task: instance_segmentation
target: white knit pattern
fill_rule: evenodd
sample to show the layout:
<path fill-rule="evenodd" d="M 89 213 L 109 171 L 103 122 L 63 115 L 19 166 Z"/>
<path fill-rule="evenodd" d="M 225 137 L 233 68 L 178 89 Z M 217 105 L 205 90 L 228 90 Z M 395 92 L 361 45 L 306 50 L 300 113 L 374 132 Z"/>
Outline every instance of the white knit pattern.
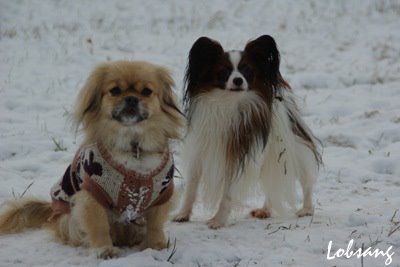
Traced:
<path fill-rule="evenodd" d="M 85 154 L 83 158 L 84 160 L 89 159 L 90 152 L 94 152 L 94 161 L 101 164 L 103 171 L 102 176 L 92 175 L 90 178 L 94 181 L 109 195 L 115 205 L 118 201 L 118 198 L 121 187 L 124 180 L 124 175 L 116 170 L 106 162 L 101 155 L 96 145 L 92 145 L 89 147 L 85 148 L 84 152 Z M 81 177 L 85 177 L 85 170 L 81 167 Z"/>
<path fill-rule="evenodd" d="M 94 181 L 109 195 L 112 200 L 114 205 L 117 206 L 119 197 L 121 190 L 133 191 L 137 190 L 141 191 L 150 189 L 146 187 L 136 188 L 123 188 L 125 176 L 118 171 L 109 164 L 101 155 L 100 151 L 96 145 L 90 145 L 92 146 L 85 147 L 83 160 L 89 160 L 89 156 L 92 151 L 94 155 L 93 161 L 101 164 L 102 168 L 102 176 L 92 175 L 90 178 Z M 147 206 L 142 208 L 146 208 L 152 204 L 157 198 L 162 190 L 171 183 L 168 183 L 164 185 L 162 184 L 165 180 L 169 170 L 173 164 L 172 156 L 169 156 L 168 161 L 165 165 L 163 169 L 158 173 L 152 177 L 153 185 L 151 196 L 151 200 Z M 142 204 L 140 201 L 133 201 L 134 197 L 130 202 L 130 206 L 131 211 L 129 211 L 130 216 L 128 217 L 134 216 L 132 212 L 136 212 Z M 85 176 L 85 172 L 84 168 L 81 168 L 81 177 Z M 142 179 L 138 177 L 137 179 Z"/>

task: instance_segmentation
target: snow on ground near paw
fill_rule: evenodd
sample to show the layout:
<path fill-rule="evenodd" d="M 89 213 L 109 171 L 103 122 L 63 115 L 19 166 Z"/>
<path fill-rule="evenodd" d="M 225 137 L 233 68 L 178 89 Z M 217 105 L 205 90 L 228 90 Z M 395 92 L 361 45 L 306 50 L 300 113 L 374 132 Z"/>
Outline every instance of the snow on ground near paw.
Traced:
<path fill-rule="evenodd" d="M 333 240 L 333 249 L 346 248 L 350 239 L 354 239 L 356 248 L 372 245 L 385 251 L 392 245 L 395 252 L 391 266 L 400 266 L 400 230 L 394 231 L 400 224 L 400 212 L 394 213 L 400 206 L 400 5 L 395 1 L 215 1 L 19 1 L 0 1 L 0 201 L 19 196 L 33 182 L 26 194 L 49 199 L 49 188 L 64 172 L 79 144 L 81 136 L 76 137 L 68 124 L 68 118 L 76 95 L 93 66 L 102 61 L 122 59 L 147 60 L 170 67 L 177 82 L 176 92 L 181 95 L 182 81 L 188 52 L 195 39 L 204 35 L 218 39 L 226 49 L 242 49 L 248 40 L 263 34 L 272 34 L 278 43 L 282 57 L 281 72 L 293 87 L 307 122 L 324 145 L 324 160 L 315 193 L 315 217 L 256 220 L 246 215 L 253 206 L 248 205 L 231 219 L 229 227 L 211 231 L 204 225 L 209 215 L 197 207 L 192 221 L 186 224 L 168 223 L 166 228 L 171 248 L 162 251 L 126 249 L 120 258 L 104 261 L 96 259 L 95 254 L 85 248 L 72 248 L 56 243 L 46 231 L 41 230 L 0 237 L 0 266 L 171 266 L 284 266 L 362 266 L 358 258 L 327 260 L 328 241 Z M 364 266 L 384 266 L 385 257 L 364 259 Z M 263 199 L 255 199 L 259 206 Z"/>

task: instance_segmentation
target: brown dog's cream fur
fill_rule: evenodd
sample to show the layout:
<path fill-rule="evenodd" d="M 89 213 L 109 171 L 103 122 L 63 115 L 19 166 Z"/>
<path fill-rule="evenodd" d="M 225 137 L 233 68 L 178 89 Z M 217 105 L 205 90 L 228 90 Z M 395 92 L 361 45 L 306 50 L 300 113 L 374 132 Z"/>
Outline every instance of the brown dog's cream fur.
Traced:
<path fill-rule="evenodd" d="M 145 165 L 147 158 L 157 158 L 159 154 L 167 148 L 169 141 L 180 137 L 180 129 L 184 124 L 183 117 L 177 107 L 172 89 L 173 81 L 169 73 L 165 68 L 145 62 L 133 61 L 117 61 L 99 65 L 91 74 L 79 95 L 75 109 L 74 118 L 77 127 L 81 126 L 85 134 L 83 145 L 101 141 L 112 156 L 124 162 L 140 166 Z M 80 245 L 86 245 L 96 250 L 100 258 L 107 258 L 117 256 L 119 252 L 118 246 L 132 246 L 142 242 L 142 248 L 162 249 L 166 247 L 163 225 L 167 219 L 170 203 L 154 206 L 143 212 L 146 222 L 142 224 L 133 223 L 126 225 L 117 222 L 115 212 L 105 208 L 87 191 L 81 190 L 72 197 L 71 204 L 71 212 L 49 222 L 48 219 L 52 213 L 51 203 L 33 199 L 27 199 L 8 201 L 0 215 L 0 234 L 19 232 L 25 228 L 38 228 L 46 226 L 54 231 L 56 237 L 63 243 L 75 246 Z M 111 115 L 113 109 L 124 101 L 126 96 L 134 96 L 138 99 L 148 115 L 147 119 L 134 123 L 124 124 L 114 119 Z M 139 144 L 141 151 L 141 159 L 133 156 L 131 142 Z M 111 94 L 110 90 L 118 86 L 122 92 L 116 96 Z M 141 94 L 145 87 L 153 92 L 149 95 Z"/>

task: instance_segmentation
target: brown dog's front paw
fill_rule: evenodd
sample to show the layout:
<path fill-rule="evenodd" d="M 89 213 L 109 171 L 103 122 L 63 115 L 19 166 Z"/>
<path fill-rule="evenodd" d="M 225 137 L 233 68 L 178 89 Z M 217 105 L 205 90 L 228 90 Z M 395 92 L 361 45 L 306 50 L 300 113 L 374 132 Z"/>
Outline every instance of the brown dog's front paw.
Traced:
<path fill-rule="evenodd" d="M 160 240 L 161 241 L 153 242 L 152 242 L 145 244 L 145 248 L 149 248 L 157 250 L 161 250 L 167 248 L 167 242 Z"/>
<path fill-rule="evenodd" d="M 190 217 L 190 215 L 188 214 L 180 213 L 178 214 L 173 217 L 173 221 L 176 222 L 182 223 L 185 222 L 189 221 Z"/>
<path fill-rule="evenodd" d="M 161 250 L 165 248 L 167 248 L 167 243 L 163 234 L 159 234 L 161 235 L 153 236 L 148 236 L 141 245 L 142 249 L 146 249 L 149 248 L 157 250 Z"/>
<path fill-rule="evenodd" d="M 109 246 L 105 247 L 99 248 L 95 251 L 97 251 L 97 257 L 103 259 L 109 259 L 118 257 L 121 253 L 121 251 L 119 248 L 112 246 Z"/>
<path fill-rule="evenodd" d="M 265 219 L 271 217 L 271 212 L 265 209 L 255 209 L 250 212 L 251 216 L 259 219 Z"/>

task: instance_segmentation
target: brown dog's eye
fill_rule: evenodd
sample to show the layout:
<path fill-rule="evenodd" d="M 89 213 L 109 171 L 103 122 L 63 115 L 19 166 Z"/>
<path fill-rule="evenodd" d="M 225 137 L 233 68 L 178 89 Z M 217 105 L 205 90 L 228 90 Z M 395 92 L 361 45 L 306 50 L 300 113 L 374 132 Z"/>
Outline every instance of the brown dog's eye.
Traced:
<path fill-rule="evenodd" d="M 141 93 L 141 95 L 146 96 L 150 96 L 151 95 L 153 91 L 152 90 L 148 88 L 144 88 Z"/>
<path fill-rule="evenodd" d="M 110 92 L 112 96 L 117 96 L 121 94 L 122 92 L 122 91 L 119 87 L 115 87 L 111 89 Z"/>

